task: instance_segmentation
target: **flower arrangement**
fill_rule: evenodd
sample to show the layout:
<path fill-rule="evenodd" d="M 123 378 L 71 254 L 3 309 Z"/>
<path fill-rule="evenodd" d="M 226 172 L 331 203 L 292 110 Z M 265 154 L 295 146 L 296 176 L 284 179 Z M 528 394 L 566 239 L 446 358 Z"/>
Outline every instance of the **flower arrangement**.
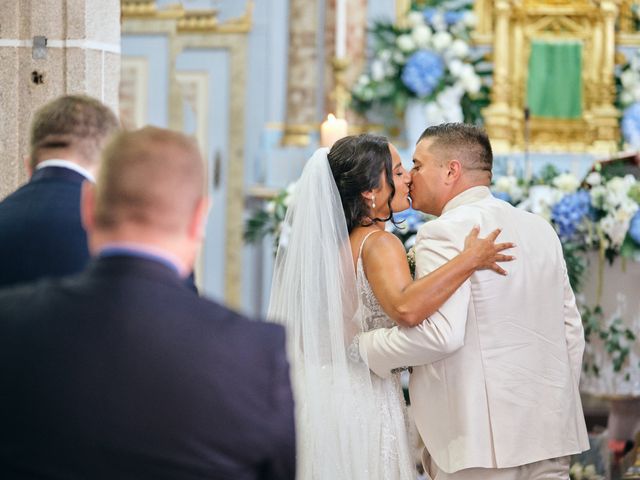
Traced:
<path fill-rule="evenodd" d="M 262 240 L 265 236 L 273 235 L 274 239 L 274 254 L 277 249 L 287 208 L 290 204 L 291 196 L 295 193 L 296 183 L 292 182 L 286 188 L 279 191 L 271 200 L 267 202 L 264 209 L 258 209 L 246 220 L 244 234 L 244 240 L 248 243 L 257 243 Z"/>
<path fill-rule="evenodd" d="M 616 74 L 617 106 L 622 112 L 620 123 L 624 145 L 630 149 L 640 149 L 640 51 L 638 51 L 628 62 L 616 69 Z"/>
<path fill-rule="evenodd" d="M 360 76 L 352 90 L 352 108 L 361 113 L 394 111 L 396 117 L 403 113 L 411 100 L 418 100 L 425 110 L 425 116 L 429 123 L 458 122 L 477 123 L 481 121 L 480 110 L 489 103 L 488 79 L 491 74 L 491 67 L 471 48 L 470 32 L 476 22 L 471 8 L 473 1 L 467 0 L 431 1 L 432 6 L 423 9 L 415 1 L 404 23 L 376 22 L 371 30 L 373 38 L 373 55 L 365 73 Z M 381 114 L 381 118 L 395 117 Z"/>
<path fill-rule="evenodd" d="M 640 261 L 640 182 L 631 175 L 617 176 L 598 170 L 591 172 L 582 182 L 572 174 L 560 172 L 548 165 L 540 176 L 527 182 L 512 176 L 499 177 L 494 180 L 493 189 L 494 195 L 521 208 L 543 216 L 553 225 L 561 241 L 571 284 L 574 290 L 579 292 L 586 267 L 586 261 L 583 255 L 589 249 L 599 250 L 601 262 L 607 259 L 612 262 L 618 255 Z M 629 357 L 631 345 L 636 341 L 636 335 L 618 315 L 606 319 L 600 306 L 589 307 L 582 295 L 577 295 L 581 310 L 586 340 L 601 343 L 609 357 L 615 373 L 621 372 Z M 601 369 L 592 351 L 585 352 L 584 365 L 585 372 L 599 377 Z M 575 478 L 592 478 L 575 474 Z"/>
<path fill-rule="evenodd" d="M 543 216 L 553 224 L 563 244 L 571 243 L 584 248 L 600 249 L 611 262 L 618 254 L 640 261 L 640 182 L 630 174 L 623 177 L 603 175 L 600 171 L 592 171 L 583 182 L 570 173 L 561 173 L 549 166 L 543 172 L 541 176 L 527 183 L 512 176 L 498 177 L 494 182 L 493 189 L 496 196 L 526 210 Z"/>

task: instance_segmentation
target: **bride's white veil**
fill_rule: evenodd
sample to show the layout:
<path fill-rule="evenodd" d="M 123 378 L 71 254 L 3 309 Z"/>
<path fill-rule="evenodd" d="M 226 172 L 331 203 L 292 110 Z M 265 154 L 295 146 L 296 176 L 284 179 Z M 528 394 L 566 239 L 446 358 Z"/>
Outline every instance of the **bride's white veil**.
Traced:
<path fill-rule="evenodd" d="M 378 420 L 373 399 L 370 373 L 365 364 L 348 351 L 354 337 L 363 330 L 359 320 L 355 272 L 345 217 L 340 198 L 327 158 L 328 149 L 324 148 L 316 151 L 308 161 L 298 182 L 286 214 L 276 258 L 268 318 L 286 327 L 295 398 L 298 454 L 298 478 L 306 480 L 363 479 L 376 478 L 375 458 L 379 457 L 378 440 L 368 433 L 378 431 L 375 425 Z"/>

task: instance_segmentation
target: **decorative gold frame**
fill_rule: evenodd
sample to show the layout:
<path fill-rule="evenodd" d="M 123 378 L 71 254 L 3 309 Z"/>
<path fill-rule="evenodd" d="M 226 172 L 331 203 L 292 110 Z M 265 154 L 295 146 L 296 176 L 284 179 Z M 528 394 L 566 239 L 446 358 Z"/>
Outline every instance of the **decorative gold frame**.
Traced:
<path fill-rule="evenodd" d="M 618 11 L 618 0 L 496 0 L 493 5 L 495 15 L 493 38 L 494 78 L 490 105 L 484 112 L 485 124 L 495 150 L 501 154 L 525 149 L 525 123 L 524 114 L 528 63 L 531 41 L 535 39 L 577 40 L 583 43 L 582 90 L 583 114 L 579 120 L 531 118 L 529 146 L 532 151 L 565 151 L 609 154 L 617 150 L 619 136 L 618 121 L 619 113 L 613 104 L 615 97 L 614 73 L 615 55 L 615 23 Z"/>
<path fill-rule="evenodd" d="M 227 179 L 225 257 L 225 302 L 232 307 L 240 307 L 241 302 L 242 280 L 243 217 L 245 196 L 244 187 L 244 120 L 247 56 L 248 52 L 247 35 L 252 29 L 253 0 L 248 0 L 244 14 L 238 18 L 219 23 L 216 10 L 189 11 L 178 4 L 159 10 L 155 0 L 121 0 L 122 33 L 149 34 L 165 33 L 169 39 L 169 61 L 170 69 L 168 106 L 169 110 L 169 129 L 183 130 L 182 94 L 175 67 L 178 55 L 186 48 L 220 48 L 229 50 L 232 59 L 231 64 L 229 127 L 229 153 Z"/>

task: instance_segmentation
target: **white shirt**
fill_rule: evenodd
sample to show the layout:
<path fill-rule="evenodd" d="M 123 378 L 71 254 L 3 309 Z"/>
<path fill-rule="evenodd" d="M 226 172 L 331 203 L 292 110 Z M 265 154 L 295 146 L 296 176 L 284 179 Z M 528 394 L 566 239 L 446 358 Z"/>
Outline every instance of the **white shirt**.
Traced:
<path fill-rule="evenodd" d="M 88 180 L 93 183 L 95 183 L 95 178 L 89 171 L 77 164 L 73 162 L 67 160 L 59 159 L 51 159 L 38 163 L 36 166 L 36 170 L 38 170 L 49 167 L 53 167 L 66 168 L 74 171 L 80 174 Z"/>

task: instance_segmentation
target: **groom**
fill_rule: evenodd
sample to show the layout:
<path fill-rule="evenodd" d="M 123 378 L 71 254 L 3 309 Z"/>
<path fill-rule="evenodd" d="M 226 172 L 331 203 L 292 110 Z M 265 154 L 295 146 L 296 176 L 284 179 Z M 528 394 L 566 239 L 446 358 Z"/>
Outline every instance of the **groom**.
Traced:
<path fill-rule="evenodd" d="M 412 195 L 414 208 L 439 217 L 421 227 L 416 240 L 416 276 L 425 276 L 462 251 L 466 234 L 473 225 L 479 225 L 484 233 L 500 227 L 504 241 L 515 242 L 517 259 L 509 265 L 509 275 L 504 277 L 487 270 L 475 273 L 436 313 L 414 328 L 379 329 L 364 333 L 360 340 L 361 353 L 376 374 L 386 378 L 395 367 L 414 365 L 410 383 L 412 409 L 418 429 L 426 446 L 422 462 L 434 480 L 507 480 L 568 479 L 569 455 L 586 450 L 589 446 L 578 388 L 584 344 L 581 320 L 569 282 L 560 243 L 553 229 L 543 218 L 518 209 L 493 197 L 489 189 L 492 166 L 492 151 L 487 134 L 472 126 L 461 124 L 444 124 L 426 129 L 417 143 L 412 174 Z"/>

